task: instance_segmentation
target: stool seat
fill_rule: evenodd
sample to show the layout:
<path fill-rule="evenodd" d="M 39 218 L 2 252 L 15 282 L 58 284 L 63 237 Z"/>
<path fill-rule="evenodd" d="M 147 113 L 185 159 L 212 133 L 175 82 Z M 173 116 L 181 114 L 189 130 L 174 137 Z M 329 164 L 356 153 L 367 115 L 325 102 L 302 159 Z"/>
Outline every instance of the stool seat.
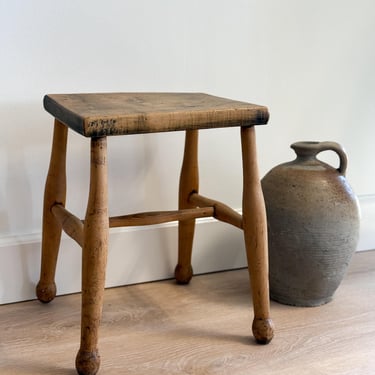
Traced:
<path fill-rule="evenodd" d="M 241 126 L 248 126 L 266 124 L 269 116 L 267 108 L 263 106 L 237 101 L 200 93 L 91 93 L 89 94 L 52 94 L 44 96 L 44 106 L 47 111 L 70 128 L 87 137 L 92 137 L 159 132 Z"/>

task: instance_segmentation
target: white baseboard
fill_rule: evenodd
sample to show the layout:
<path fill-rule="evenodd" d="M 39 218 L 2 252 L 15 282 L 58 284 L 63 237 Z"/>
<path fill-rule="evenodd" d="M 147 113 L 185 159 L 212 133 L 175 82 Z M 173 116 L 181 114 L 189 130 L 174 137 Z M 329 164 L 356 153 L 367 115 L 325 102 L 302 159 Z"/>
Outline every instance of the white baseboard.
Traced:
<path fill-rule="evenodd" d="M 359 242 L 357 248 L 358 251 L 372 250 L 375 249 L 375 195 L 371 194 L 372 195 L 363 195 L 359 197 L 359 201 L 361 209 L 361 218 L 360 233 Z"/>
<path fill-rule="evenodd" d="M 174 270 L 177 260 L 177 222 L 165 225 L 131 228 L 111 229 L 110 238 L 106 282 L 106 287 L 111 287 L 164 279 L 173 277 Z M 35 298 L 35 286 L 39 279 L 40 261 L 40 233 L 23 236 L 0 238 L 0 304 L 29 300 Z M 213 219 L 201 219 L 197 221 L 193 253 L 193 268 L 195 274 L 238 268 L 246 266 L 246 256 L 243 241 L 243 231 L 219 222 Z M 77 292 L 81 290 L 81 249 L 74 241 L 64 235 L 61 243 L 56 276 L 56 283 L 59 295 Z"/>
<path fill-rule="evenodd" d="M 106 283 L 106 287 L 111 287 L 164 279 L 173 277 L 173 273 L 177 258 L 177 223 L 147 227 L 112 229 L 110 233 L 110 239 Z M 0 304 L 35 299 L 35 286 L 39 278 L 40 262 L 40 233 L 0 238 Z M 212 219 L 199 219 L 197 223 L 193 254 L 193 266 L 195 274 L 238 268 L 247 266 L 242 231 Z M 58 289 L 58 294 L 66 294 L 81 291 L 81 251 L 78 245 L 68 237 L 64 236 L 61 245 L 56 277 L 56 282 Z M 375 195 L 358 197 L 362 212 L 360 238 L 357 251 L 375 249 Z"/>

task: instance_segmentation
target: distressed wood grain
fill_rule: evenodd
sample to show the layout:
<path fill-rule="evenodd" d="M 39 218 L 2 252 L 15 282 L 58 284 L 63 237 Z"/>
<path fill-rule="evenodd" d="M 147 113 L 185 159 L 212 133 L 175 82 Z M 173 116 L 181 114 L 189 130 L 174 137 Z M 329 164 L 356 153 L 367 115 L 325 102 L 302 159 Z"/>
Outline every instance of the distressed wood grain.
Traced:
<path fill-rule="evenodd" d="M 110 135 L 134 134 L 156 132 L 175 131 L 238 126 L 248 126 L 266 124 L 269 117 L 268 111 L 266 107 L 200 93 L 91 93 L 87 94 L 49 94 L 44 97 L 44 106 L 47 111 L 62 122 L 79 133 L 87 137 L 96 137 Z"/>

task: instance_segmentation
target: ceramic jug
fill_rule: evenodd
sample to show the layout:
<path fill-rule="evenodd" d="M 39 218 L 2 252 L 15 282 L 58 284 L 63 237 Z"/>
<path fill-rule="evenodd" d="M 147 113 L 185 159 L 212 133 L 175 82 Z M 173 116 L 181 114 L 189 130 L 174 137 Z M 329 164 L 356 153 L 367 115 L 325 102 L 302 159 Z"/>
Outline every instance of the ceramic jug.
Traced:
<path fill-rule="evenodd" d="M 342 146 L 334 142 L 298 142 L 291 145 L 297 156 L 295 160 L 275 167 L 261 180 L 265 201 L 268 221 L 270 294 L 272 299 L 285 304 L 300 306 L 316 306 L 329 302 L 345 275 L 348 265 L 357 245 L 359 234 L 359 208 L 358 201 L 345 176 L 347 165 L 347 156 Z M 316 158 L 318 154 L 328 149 L 338 154 L 340 162 L 338 170 Z"/>

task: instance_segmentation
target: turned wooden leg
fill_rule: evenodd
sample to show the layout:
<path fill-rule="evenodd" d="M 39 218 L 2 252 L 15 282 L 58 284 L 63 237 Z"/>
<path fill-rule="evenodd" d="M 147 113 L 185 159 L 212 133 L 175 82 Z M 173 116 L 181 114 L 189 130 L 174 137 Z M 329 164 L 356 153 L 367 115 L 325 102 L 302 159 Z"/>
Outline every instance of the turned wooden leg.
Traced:
<path fill-rule="evenodd" d="M 274 333 L 274 329 L 270 314 L 268 270 L 268 251 L 266 214 L 264 201 L 260 183 L 256 154 L 255 127 L 241 127 L 241 135 L 243 166 L 243 226 L 246 250 L 252 291 L 254 310 L 254 319 L 252 327 L 254 336 L 259 343 L 265 344 L 271 341 Z"/>
<path fill-rule="evenodd" d="M 52 206 L 57 203 L 65 206 L 66 194 L 66 151 L 68 128 L 57 120 L 55 120 L 53 140 L 50 163 L 45 187 L 44 198 L 42 233 L 42 252 L 40 280 L 36 288 L 36 293 L 39 300 L 46 303 L 54 299 L 56 294 L 55 273 L 61 237 L 62 228 L 60 223 L 56 219 L 51 210 Z"/>
<path fill-rule="evenodd" d="M 187 130 L 186 133 L 184 155 L 180 178 L 179 193 L 179 209 L 194 208 L 194 204 L 189 202 L 189 198 L 192 193 L 197 193 L 199 184 L 198 163 L 198 130 Z M 179 221 L 178 234 L 178 263 L 175 269 L 175 276 L 177 283 L 186 284 L 191 280 L 193 272 L 191 264 L 192 249 L 195 226 L 195 219 L 185 220 Z"/>
<path fill-rule="evenodd" d="M 100 365 L 100 358 L 97 347 L 98 339 L 98 332 L 101 318 L 105 281 L 105 271 L 107 259 L 108 236 L 109 226 L 107 199 L 107 171 L 106 148 L 106 137 L 91 139 L 91 148 L 90 186 L 88 203 L 84 225 L 84 234 L 82 254 L 82 307 L 81 330 L 81 344 L 76 359 L 76 368 L 79 374 L 86 375 L 92 375 L 97 373 Z"/>

